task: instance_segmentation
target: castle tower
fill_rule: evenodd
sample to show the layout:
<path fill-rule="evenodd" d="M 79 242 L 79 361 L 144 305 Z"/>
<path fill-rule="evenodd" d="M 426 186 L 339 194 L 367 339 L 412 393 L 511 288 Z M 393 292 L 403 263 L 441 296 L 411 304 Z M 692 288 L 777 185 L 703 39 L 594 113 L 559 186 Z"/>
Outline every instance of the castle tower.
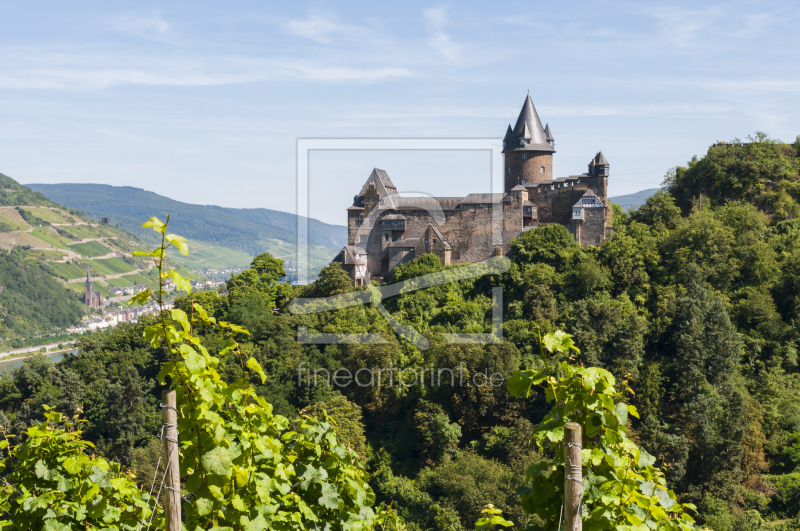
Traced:
<path fill-rule="evenodd" d="M 505 193 L 509 192 L 520 183 L 525 184 L 553 180 L 552 163 L 552 154 L 555 153 L 553 136 L 548 124 L 547 129 L 543 128 L 540 120 L 529 94 L 528 94 L 514 128 L 509 125 L 504 140 L 503 152 L 505 157 Z"/>

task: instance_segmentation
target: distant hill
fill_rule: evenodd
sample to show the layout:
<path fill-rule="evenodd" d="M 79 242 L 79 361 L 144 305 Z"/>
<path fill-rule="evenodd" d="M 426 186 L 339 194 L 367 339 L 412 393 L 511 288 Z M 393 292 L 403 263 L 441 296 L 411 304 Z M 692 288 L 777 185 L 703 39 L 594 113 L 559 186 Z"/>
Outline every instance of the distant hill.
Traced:
<path fill-rule="evenodd" d="M 644 190 L 631 194 L 609 197 L 609 202 L 620 205 L 625 212 L 630 208 L 637 208 L 645 203 L 648 198 L 656 193 L 661 188 L 653 188 Z"/>
<path fill-rule="evenodd" d="M 151 238 L 152 231 L 141 229 L 141 223 L 152 215 L 163 217 L 165 212 L 173 216 L 170 226 L 175 232 L 192 240 L 210 243 L 247 253 L 253 256 L 265 252 L 275 252 L 276 244 L 286 243 L 293 247 L 297 244 L 297 216 L 289 213 L 265 209 L 241 209 L 184 203 L 139 188 L 114 186 L 99 184 L 29 184 L 30 188 L 57 202 L 82 211 L 96 219 L 108 217 L 112 223 L 143 238 Z M 333 254 L 347 244 L 347 230 L 345 226 L 330 225 L 314 219 L 309 219 L 309 244 L 313 247 L 325 247 Z"/>

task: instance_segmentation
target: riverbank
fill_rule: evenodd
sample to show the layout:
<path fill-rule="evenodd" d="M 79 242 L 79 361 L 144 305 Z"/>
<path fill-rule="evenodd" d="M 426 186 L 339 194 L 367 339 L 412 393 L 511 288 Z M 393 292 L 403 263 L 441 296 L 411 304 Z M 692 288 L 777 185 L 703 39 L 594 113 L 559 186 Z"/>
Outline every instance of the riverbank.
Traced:
<path fill-rule="evenodd" d="M 17 359 L 29 357 L 35 355 L 45 349 L 44 353 L 48 354 L 73 350 L 72 348 L 62 348 L 66 345 L 75 345 L 76 340 L 70 340 L 60 341 L 52 344 L 21 348 L 4 352 L 0 352 L 0 360 L 11 359 Z M 61 350 L 58 346 L 62 346 Z"/>

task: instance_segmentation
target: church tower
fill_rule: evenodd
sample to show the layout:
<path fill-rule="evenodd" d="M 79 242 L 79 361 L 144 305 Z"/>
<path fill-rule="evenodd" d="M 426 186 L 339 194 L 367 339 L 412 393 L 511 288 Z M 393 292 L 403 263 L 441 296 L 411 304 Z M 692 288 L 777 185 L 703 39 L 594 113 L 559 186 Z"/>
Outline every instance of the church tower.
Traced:
<path fill-rule="evenodd" d="M 514 128 L 509 124 L 504 140 L 503 152 L 505 157 L 505 190 L 506 194 L 519 184 L 535 183 L 553 179 L 552 162 L 552 156 L 555 152 L 553 136 L 548 125 L 544 129 L 529 94 L 528 93 Z"/>
<path fill-rule="evenodd" d="M 93 307 L 100 306 L 100 294 L 98 291 L 94 291 L 92 283 L 90 276 L 90 270 L 88 265 L 87 267 L 87 275 L 85 284 L 84 303 L 87 306 Z"/>

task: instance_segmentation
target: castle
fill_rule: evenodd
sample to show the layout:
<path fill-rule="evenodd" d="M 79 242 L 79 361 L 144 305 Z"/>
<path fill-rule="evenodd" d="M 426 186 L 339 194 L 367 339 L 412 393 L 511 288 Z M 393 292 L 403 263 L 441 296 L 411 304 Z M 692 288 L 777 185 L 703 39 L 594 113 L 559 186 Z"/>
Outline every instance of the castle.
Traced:
<path fill-rule="evenodd" d="M 601 244 L 609 234 L 611 209 L 607 201 L 609 163 L 600 151 L 589 163 L 587 173 L 554 179 L 551 166 L 556 143 L 548 124 L 543 127 L 529 94 L 514 127 L 509 124 L 503 142 L 505 192 L 470 194 L 464 197 L 418 198 L 401 197 L 385 170 L 374 169 L 347 211 L 348 243 L 333 260 L 349 273 L 356 286 L 364 285 L 372 279 L 387 280 L 398 265 L 428 253 L 436 254 L 444 265 L 480 262 L 496 255 L 509 255 L 511 241 L 527 230 L 546 224 L 562 224 L 582 246 Z"/>

